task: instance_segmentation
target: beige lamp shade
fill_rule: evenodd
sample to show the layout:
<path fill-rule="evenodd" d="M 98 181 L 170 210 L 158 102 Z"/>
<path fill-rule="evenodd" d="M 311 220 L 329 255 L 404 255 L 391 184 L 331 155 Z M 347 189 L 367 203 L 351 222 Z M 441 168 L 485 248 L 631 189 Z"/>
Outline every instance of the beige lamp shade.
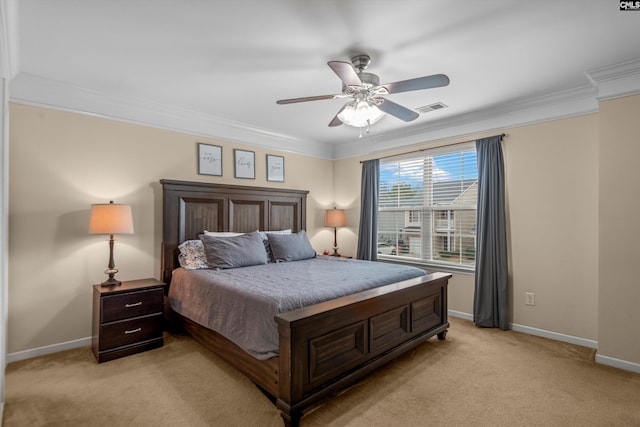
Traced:
<path fill-rule="evenodd" d="M 345 213 L 343 209 L 336 209 L 335 207 L 332 209 L 327 209 L 325 213 L 324 226 L 327 227 L 334 227 L 334 243 L 333 247 L 334 251 L 332 255 L 337 257 L 342 256 L 338 253 L 337 240 L 337 227 L 346 227 L 346 217 Z"/>
<path fill-rule="evenodd" d="M 324 227 L 342 227 L 346 226 L 346 217 L 344 209 L 339 209 L 333 208 L 335 209 L 330 209 L 326 210 L 324 222 Z"/>
<path fill-rule="evenodd" d="M 114 204 L 112 200 L 109 204 L 92 204 L 89 227 L 89 234 L 130 234 L 134 233 L 131 207 L 128 205 Z"/>

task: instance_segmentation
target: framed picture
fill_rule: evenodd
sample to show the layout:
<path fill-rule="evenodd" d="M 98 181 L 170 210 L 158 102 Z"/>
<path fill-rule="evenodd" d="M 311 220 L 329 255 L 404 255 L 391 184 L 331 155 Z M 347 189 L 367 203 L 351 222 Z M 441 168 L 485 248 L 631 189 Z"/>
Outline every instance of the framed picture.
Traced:
<path fill-rule="evenodd" d="M 237 149 L 234 149 L 234 164 L 235 178 L 248 179 L 255 179 L 255 152 Z"/>
<path fill-rule="evenodd" d="M 198 152 L 198 174 L 205 175 L 222 176 L 222 148 L 221 146 L 199 143 L 197 144 Z"/>
<path fill-rule="evenodd" d="M 284 182 L 284 157 L 282 156 L 271 155 L 267 154 L 266 156 L 267 170 L 267 181 Z"/>

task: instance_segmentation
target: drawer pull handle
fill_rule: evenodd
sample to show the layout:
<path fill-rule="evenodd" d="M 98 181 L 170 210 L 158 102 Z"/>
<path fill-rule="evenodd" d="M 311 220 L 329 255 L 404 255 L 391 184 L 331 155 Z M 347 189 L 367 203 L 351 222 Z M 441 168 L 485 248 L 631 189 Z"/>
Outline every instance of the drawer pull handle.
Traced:
<path fill-rule="evenodd" d="M 127 334 L 131 334 L 139 332 L 143 329 L 139 327 L 140 328 L 138 328 L 131 330 L 127 330 L 123 333 Z"/>
<path fill-rule="evenodd" d="M 141 300 L 140 302 L 135 303 L 131 304 L 125 304 L 125 308 L 129 308 L 139 306 L 143 305 L 142 304 Z"/>

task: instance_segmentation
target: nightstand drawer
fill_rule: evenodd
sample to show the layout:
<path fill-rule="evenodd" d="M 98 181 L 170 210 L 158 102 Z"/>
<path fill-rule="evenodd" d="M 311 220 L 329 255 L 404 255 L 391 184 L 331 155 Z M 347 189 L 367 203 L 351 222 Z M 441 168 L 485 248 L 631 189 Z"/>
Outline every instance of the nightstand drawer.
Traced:
<path fill-rule="evenodd" d="M 100 326 L 100 337 L 99 350 L 101 351 L 126 345 L 162 337 L 163 331 L 162 323 L 163 313 L 105 324 Z"/>
<path fill-rule="evenodd" d="M 102 314 L 101 323 L 109 322 L 156 313 L 162 312 L 163 308 L 163 288 L 157 288 L 155 289 L 126 293 L 109 296 L 104 296 L 101 300 L 102 308 L 101 312 Z"/>
<path fill-rule="evenodd" d="M 99 285 L 93 285 L 92 351 L 99 363 L 157 348 L 163 347 L 164 303 L 164 283 L 152 278 L 121 282 L 119 286 L 106 287 Z"/>

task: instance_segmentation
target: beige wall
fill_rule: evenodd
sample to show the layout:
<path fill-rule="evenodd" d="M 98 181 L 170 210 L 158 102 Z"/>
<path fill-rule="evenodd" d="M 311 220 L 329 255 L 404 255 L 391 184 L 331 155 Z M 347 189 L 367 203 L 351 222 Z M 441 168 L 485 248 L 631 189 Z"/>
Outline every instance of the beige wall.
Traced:
<path fill-rule="evenodd" d="M 406 151 L 402 149 L 365 157 L 331 161 L 282 153 L 286 158 L 286 183 L 267 183 L 263 175 L 265 150 L 92 117 L 14 104 L 11 108 L 10 208 L 9 353 L 88 337 L 90 333 L 91 283 L 101 282 L 109 253 L 105 237 L 87 235 L 89 204 L 113 199 L 133 206 L 136 234 L 117 238 L 116 261 L 122 279 L 158 276 L 160 237 L 160 178 L 165 178 L 310 189 L 308 226 L 314 247 L 319 250 L 331 248 L 332 233 L 321 226 L 324 208 L 334 205 L 346 209 L 349 226 L 338 230 L 338 245 L 342 254 L 355 255 L 359 214 L 361 160 Z M 628 196 L 637 194 L 634 163 L 640 155 L 637 114 L 640 109 L 640 95 L 601 103 L 600 113 L 503 130 L 508 134 L 504 144 L 509 242 L 509 283 L 512 302 L 511 321 L 516 324 L 599 341 L 599 354 L 640 364 L 640 341 L 632 339 L 640 322 L 640 289 L 636 277 L 639 198 Z M 196 175 L 195 141 L 224 145 L 224 178 Z M 460 313 L 472 313 L 474 276 L 456 273 L 450 283 L 449 308 Z M 234 180 L 231 156 L 234 147 L 255 150 L 257 161 L 256 181 Z M 524 305 L 524 292 L 535 292 L 536 306 Z M 452 143 L 487 136 L 480 134 L 445 142 Z"/>
<path fill-rule="evenodd" d="M 640 194 L 637 163 L 640 158 L 640 95 L 636 95 L 600 103 L 600 167 L 599 172 L 600 210 L 599 233 L 600 242 L 599 273 L 600 286 L 599 291 L 599 355 L 632 362 L 640 364 L 640 341 L 639 337 L 640 319 L 640 281 L 637 269 L 640 264 Z"/>
<path fill-rule="evenodd" d="M 509 130 L 504 146 L 508 208 L 509 251 L 511 260 L 510 282 L 512 293 L 513 323 L 597 341 L 598 303 L 598 182 L 598 118 L 596 114 L 555 121 Z M 525 306 L 525 292 L 535 292 L 535 306 Z"/>
<path fill-rule="evenodd" d="M 505 158 L 510 267 L 511 319 L 513 323 L 592 340 L 597 340 L 598 278 L 597 258 L 598 250 L 598 193 L 597 184 L 598 116 L 594 114 L 506 130 L 507 136 L 503 144 Z M 355 252 L 360 195 L 360 160 L 399 153 L 402 149 L 380 155 L 335 161 L 336 200 L 345 203 L 344 207 L 349 209 L 350 233 L 343 233 L 342 246 Z M 472 275 L 455 274 L 449 286 L 449 309 L 468 314 L 473 312 L 474 279 Z M 536 306 L 525 306 L 524 292 L 535 292 Z M 471 140 L 487 135 L 474 135 L 463 139 Z M 415 148 L 424 148 L 443 144 L 426 144 Z M 447 143 L 461 142 L 453 139 Z"/>
<path fill-rule="evenodd" d="M 102 282 L 106 277 L 103 273 L 108 262 L 108 236 L 87 235 L 90 204 L 113 201 L 132 205 L 135 234 L 116 236 L 115 262 L 122 280 L 159 276 L 161 233 L 161 188 L 158 181 L 163 178 L 277 187 L 309 190 L 307 227 L 312 243 L 317 250 L 331 247 L 333 234 L 322 226 L 324 209 L 333 204 L 333 162 L 329 161 L 235 144 L 89 116 L 15 104 L 10 105 L 10 135 L 9 287 L 8 337 L 7 352 L 12 353 L 84 338 L 91 336 L 92 284 Z M 223 145 L 223 178 L 197 175 L 196 141 Z M 256 153 L 256 180 L 233 179 L 232 148 L 248 148 Z M 285 155 L 285 183 L 266 182 L 265 153 Z"/>

